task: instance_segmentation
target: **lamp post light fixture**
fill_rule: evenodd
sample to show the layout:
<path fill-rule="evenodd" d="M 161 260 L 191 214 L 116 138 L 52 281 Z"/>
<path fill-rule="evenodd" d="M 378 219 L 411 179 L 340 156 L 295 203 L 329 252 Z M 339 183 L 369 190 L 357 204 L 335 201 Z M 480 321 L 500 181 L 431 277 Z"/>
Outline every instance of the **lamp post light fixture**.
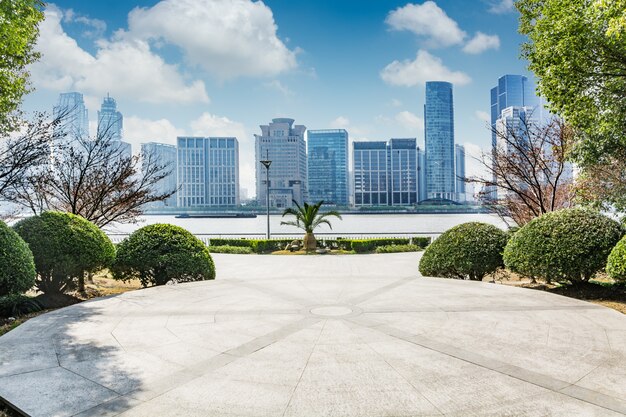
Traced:
<path fill-rule="evenodd" d="M 270 199 L 269 190 L 270 186 L 269 177 L 269 171 L 272 161 L 270 160 L 268 155 L 269 151 L 267 151 L 266 158 L 265 160 L 261 160 L 260 162 L 266 169 L 266 195 L 267 217 L 267 239 L 270 239 Z"/>

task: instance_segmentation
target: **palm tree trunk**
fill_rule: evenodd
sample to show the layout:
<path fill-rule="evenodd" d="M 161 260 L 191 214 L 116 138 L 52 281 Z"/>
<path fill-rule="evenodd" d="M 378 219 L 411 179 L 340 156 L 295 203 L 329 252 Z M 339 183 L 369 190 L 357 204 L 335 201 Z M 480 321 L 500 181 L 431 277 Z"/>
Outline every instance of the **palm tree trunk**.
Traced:
<path fill-rule="evenodd" d="M 303 241 L 303 245 L 306 251 L 308 252 L 316 249 L 316 239 L 313 233 L 311 232 L 307 232 L 304 237 Z"/>

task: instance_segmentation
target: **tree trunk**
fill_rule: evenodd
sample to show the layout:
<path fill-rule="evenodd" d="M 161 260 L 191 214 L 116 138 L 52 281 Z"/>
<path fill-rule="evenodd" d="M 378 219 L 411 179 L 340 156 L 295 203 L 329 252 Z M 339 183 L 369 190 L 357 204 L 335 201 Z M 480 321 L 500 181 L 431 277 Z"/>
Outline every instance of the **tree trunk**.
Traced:
<path fill-rule="evenodd" d="M 304 237 L 303 241 L 303 245 L 305 249 L 307 252 L 315 250 L 317 246 L 317 242 L 315 237 L 313 233 L 311 232 L 307 232 Z"/>

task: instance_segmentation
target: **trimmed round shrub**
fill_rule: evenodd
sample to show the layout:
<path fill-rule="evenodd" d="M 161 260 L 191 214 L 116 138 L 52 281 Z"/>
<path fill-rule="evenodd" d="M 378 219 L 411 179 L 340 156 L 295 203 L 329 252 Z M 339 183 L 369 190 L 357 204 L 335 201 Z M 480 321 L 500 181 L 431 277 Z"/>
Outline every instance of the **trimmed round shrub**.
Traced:
<path fill-rule="evenodd" d="M 612 250 L 608 258 L 607 262 L 606 271 L 610 277 L 617 281 L 626 282 L 626 237 L 623 237 Z"/>
<path fill-rule="evenodd" d="M 36 285 L 39 290 L 48 294 L 59 294 L 76 289 L 86 273 L 94 272 L 107 267 L 113 262 L 115 255 L 115 248 L 109 238 L 95 225 L 82 217 L 68 213 L 50 211 L 19 221 L 14 227 L 15 231 L 27 242 L 33 254 L 37 273 Z"/>
<path fill-rule="evenodd" d="M 506 246 L 504 253 L 504 260 L 506 267 L 525 276 L 544 279 L 548 281 L 569 281 L 574 283 L 587 281 L 606 266 L 608 255 L 622 236 L 622 229 L 619 223 L 597 212 L 581 209 L 566 209 L 545 214 L 534 219 L 515 233 Z"/>
<path fill-rule="evenodd" d="M 476 222 L 469 222 L 454 227 L 445 232 L 437 239 L 427 247 L 421 259 L 419 266 L 420 273 L 425 276 L 478 280 L 482 280 L 486 274 L 494 272 L 503 265 L 502 254 L 507 241 L 507 233 L 492 225 Z"/>
<path fill-rule="evenodd" d="M 33 255 L 26 242 L 14 231 L 7 226 L 4 222 L 0 221 L 0 296 L 23 293 L 27 291 L 35 285 L 36 272 Z"/>
<path fill-rule="evenodd" d="M 176 282 L 185 282 L 215 279 L 215 268 L 208 249 L 203 242 L 181 227 L 167 224 L 155 224 L 140 228 L 119 244 L 117 248 L 117 257 L 113 269 L 114 278 L 121 280 L 139 279 L 144 287 L 151 285 L 163 285 L 172 280 Z"/>

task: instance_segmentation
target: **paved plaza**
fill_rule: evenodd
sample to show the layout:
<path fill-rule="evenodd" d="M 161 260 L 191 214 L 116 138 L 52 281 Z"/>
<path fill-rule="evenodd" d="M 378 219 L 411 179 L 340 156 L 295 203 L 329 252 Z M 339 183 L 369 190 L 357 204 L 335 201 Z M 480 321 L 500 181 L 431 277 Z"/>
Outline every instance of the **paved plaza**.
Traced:
<path fill-rule="evenodd" d="M 496 284 L 420 277 L 417 266 L 419 253 L 382 255 L 303 256 L 214 255 L 218 274 L 215 281 L 163 286 L 87 302 L 39 316 L 0 338 L 0 396 L 31 416 L 117 416 L 131 417 L 179 416 L 191 417 L 370 416 L 626 416 L 626 316 L 604 307 L 543 292 Z"/>

